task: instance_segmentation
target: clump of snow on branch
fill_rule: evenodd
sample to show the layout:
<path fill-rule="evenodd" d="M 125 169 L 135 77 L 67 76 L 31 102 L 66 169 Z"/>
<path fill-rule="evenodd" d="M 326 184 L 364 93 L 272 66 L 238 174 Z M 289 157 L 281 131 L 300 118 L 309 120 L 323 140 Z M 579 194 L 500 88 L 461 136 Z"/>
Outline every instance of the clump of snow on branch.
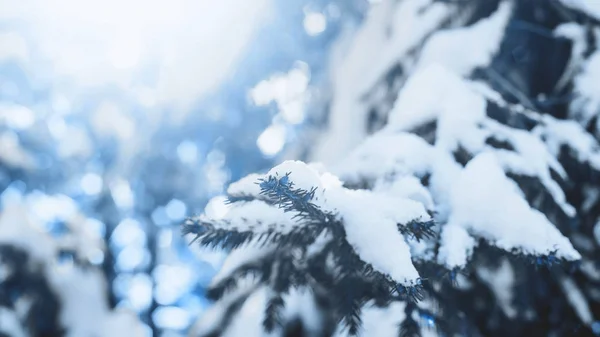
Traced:
<path fill-rule="evenodd" d="M 329 173 L 320 174 L 316 169 L 299 161 L 286 161 L 272 169 L 262 178 L 275 177 L 279 179 L 283 177 L 293 183 L 294 187 L 306 190 L 315 190 L 313 201 L 322 211 L 333 214 L 342 221 L 349 242 L 364 261 L 373 265 L 377 270 L 389 275 L 396 281 L 407 285 L 415 282 L 420 277 L 411 261 L 410 251 L 404 237 L 398 232 L 397 224 L 405 224 L 415 219 L 428 220 L 429 216 L 423 204 L 405 197 L 363 190 L 355 191 L 344 188 L 336 177 Z M 294 219 L 291 213 L 262 201 L 254 200 L 237 205 L 233 205 L 223 218 L 211 220 L 201 216 L 202 221 L 223 223 L 223 228 L 236 229 L 241 231 L 250 230 L 259 233 L 275 228 L 278 233 L 284 233 L 303 224 Z M 257 196 L 255 187 L 261 177 L 252 175 L 233 184 L 229 191 L 238 195 Z"/>
<path fill-rule="evenodd" d="M 466 27 L 452 28 L 447 26 L 459 26 L 468 19 L 471 8 L 451 3 L 426 0 L 400 2 L 386 1 L 372 8 L 365 22 L 354 35 L 351 44 L 340 44 L 339 59 L 332 60 L 332 102 L 327 130 L 312 156 L 314 160 L 332 163 L 343 158 L 367 136 L 366 130 L 367 116 L 371 107 L 381 103 L 375 101 L 382 99 L 378 89 L 385 80 L 386 73 L 399 71 L 397 83 L 402 83 L 414 71 L 436 63 L 440 63 L 461 75 L 467 75 L 477 68 L 487 66 L 499 48 L 507 24 L 512 14 L 513 4 L 509 1 L 502 1 L 494 13 Z M 378 50 L 378 53 L 365 53 L 364 50 Z M 467 48 L 470 52 L 465 54 Z"/>
<path fill-rule="evenodd" d="M 451 203 L 452 213 L 448 223 L 455 223 L 464 227 L 473 234 L 486 239 L 503 249 L 510 251 L 516 248 L 524 254 L 539 255 L 547 255 L 554 251 L 558 257 L 568 260 L 576 260 L 581 258 L 580 254 L 575 250 L 569 241 L 546 217 L 543 213 L 531 208 L 527 202 L 519 192 L 518 186 L 512 181 L 507 178 L 495 157 L 490 153 L 484 153 L 471 160 L 462 172 L 457 182 L 460 189 L 454 189 Z"/>
<path fill-rule="evenodd" d="M 340 44 L 338 52 L 333 55 L 339 55 L 339 59 L 332 60 L 332 91 L 333 100 L 329 117 L 330 121 L 328 128 L 313 156 L 316 161 L 331 163 L 342 158 L 366 136 L 365 122 L 369 106 L 361 99 L 377 81 L 384 77 L 386 72 L 399 62 L 401 66 L 407 66 L 414 62 L 414 49 L 419 47 L 422 40 L 439 28 L 451 17 L 456 14 L 458 7 L 450 4 L 428 0 L 402 1 L 400 2 L 386 1 L 372 8 L 363 24 L 352 36 L 351 44 Z M 368 53 L 364 50 L 377 50 L 377 53 Z"/>
<path fill-rule="evenodd" d="M 476 243 L 466 233 L 485 239 L 508 251 L 516 249 L 526 254 L 547 254 L 556 251 L 559 257 L 574 261 L 580 257 L 569 242 L 544 215 L 533 209 L 521 195 L 516 185 L 505 175 L 509 173 L 536 177 L 545 186 L 555 201 L 568 216 L 574 215 L 574 208 L 567 203 L 563 192 L 556 181 L 550 177 L 553 171 L 564 177 L 564 170 L 556 160 L 557 144 L 573 143 L 578 152 L 593 158 L 594 141 L 583 136 L 569 140 L 558 138 L 561 133 L 557 129 L 575 126 L 551 119 L 539 125 L 533 134 L 499 124 L 486 115 L 488 104 L 497 104 L 481 92 L 481 88 L 440 65 L 435 64 L 416 72 L 408 79 L 390 114 L 389 123 L 383 131 L 369 138 L 333 170 L 344 180 L 357 183 L 361 181 L 375 182 L 391 175 L 401 177 L 413 175 L 420 179 L 430 174 L 429 188 L 438 212 L 437 220 L 448 223 L 448 229 L 442 228 L 442 244 L 440 248 L 440 262 L 449 267 L 460 267 L 466 264 Z M 407 133 L 432 123 L 436 125 L 433 146 L 414 134 Z M 454 159 L 452 154 L 463 148 L 475 157 L 462 169 Z M 496 149 L 488 144 L 490 137 L 507 142 L 512 149 Z M 533 237 L 516 235 L 526 223 Z M 506 203 L 513 205 L 507 212 Z M 496 187 L 489 189 L 491 182 Z"/>
<path fill-rule="evenodd" d="M 285 232 L 297 225 L 297 222 L 293 219 L 293 215 L 285 212 L 283 209 L 271 206 L 264 202 L 259 200 L 254 200 L 235 207 L 231 207 L 227 213 L 220 219 L 223 227 L 230 228 L 235 228 L 241 231 L 265 232 L 270 229 L 276 226 L 278 231 Z"/>
<path fill-rule="evenodd" d="M 430 37 L 425 44 L 420 54 L 416 68 L 424 67 L 431 64 L 438 63 L 452 70 L 458 74 L 464 76 L 468 75 L 477 67 L 483 67 L 488 65 L 499 48 L 504 35 L 504 31 L 512 12 L 512 2 L 505 1 L 500 4 L 498 9 L 489 17 L 483 19 L 468 27 L 461 27 L 453 29 L 441 30 Z M 465 54 L 465 50 L 471 51 Z"/>
<path fill-rule="evenodd" d="M 397 224 L 404 224 L 416 219 L 429 219 L 428 215 L 422 204 L 406 198 L 397 198 L 368 191 L 328 190 L 331 196 L 331 203 L 336 205 L 339 217 L 343 219 L 346 238 L 363 260 L 371 264 L 380 271 L 389 275 L 398 282 L 409 285 L 420 277 L 412 262 L 409 247 L 404 238 L 398 232 Z"/>

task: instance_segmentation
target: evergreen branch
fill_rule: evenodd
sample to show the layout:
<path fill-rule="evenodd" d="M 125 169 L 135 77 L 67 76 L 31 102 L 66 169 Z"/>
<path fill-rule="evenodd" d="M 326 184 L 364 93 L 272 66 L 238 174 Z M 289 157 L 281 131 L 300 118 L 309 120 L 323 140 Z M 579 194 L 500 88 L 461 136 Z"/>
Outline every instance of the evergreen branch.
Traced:
<path fill-rule="evenodd" d="M 466 275 L 466 271 L 457 267 L 450 269 L 444 266 L 435 263 L 431 261 L 418 261 L 413 263 L 415 263 L 415 267 L 419 270 L 419 274 L 423 276 L 423 280 L 424 279 L 435 281 L 449 281 L 453 285 L 457 286 L 457 280 L 458 274 Z"/>
<path fill-rule="evenodd" d="M 424 288 L 422 284 L 422 280 L 420 278 L 415 281 L 410 283 L 412 285 L 402 285 L 400 284 L 396 285 L 396 291 L 399 296 L 407 301 L 412 302 L 417 302 L 423 300 L 425 296 Z"/>
<path fill-rule="evenodd" d="M 194 234 L 195 238 L 190 242 L 190 244 L 194 242 L 200 238 L 209 228 L 212 228 L 212 225 L 206 222 L 196 219 L 189 218 L 182 226 L 181 232 L 182 236 L 189 234 Z"/>
<path fill-rule="evenodd" d="M 206 290 L 205 296 L 210 300 L 216 301 L 222 298 L 226 292 L 232 290 L 236 286 L 237 282 L 237 277 L 228 277 L 217 284 L 219 285 L 212 286 Z"/>
<path fill-rule="evenodd" d="M 290 181 L 289 177 L 290 173 L 286 173 L 284 176 L 279 178 L 272 176 L 259 180 L 258 184 L 260 185 L 261 190 L 260 194 L 266 196 L 271 199 L 281 208 L 288 212 L 296 212 L 295 218 L 300 219 L 308 219 L 315 220 L 319 222 L 326 222 L 328 218 L 328 214 L 322 211 L 319 206 L 315 205 L 312 201 L 315 195 L 316 187 L 307 190 L 300 188 L 294 188 L 294 183 Z"/>
<path fill-rule="evenodd" d="M 234 231 L 230 231 L 222 229 L 215 229 L 201 236 L 200 241 L 200 245 L 203 246 L 215 248 L 220 248 L 228 250 L 234 249 L 239 247 L 243 244 L 250 241 L 254 237 L 254 233 L 249 231 L 240 232 Z"/>
<path fill-rule="evenodd" d="M 326 229 L 322 224 L 317 223 L 297 227 L 293 229 L 288 233 L 284 234 L 279 234 L 274 241 L 276 243 L 281 247 L 296 247 L 305 248 L 314 242 L 319 235 Z"/>
<path fill-rule="evenodd" d="M 235 229 L 230 229 L 216 228 L 215 225 L 200 219 L 189 219 L 183 224 L 182 231 L 182 235 L 192 234 L 196 235 L 190 243 L 191 244 L 198 240 L 201 246 L 213 248 L 220 248 L 229 250 L 234 249 L 251 240 L 255 237 L 255 233 L 248 231 L 238 231 Z"/>
<path fill-rule="evenodd" d="M 334 289 L 336 280 L 332 273 L 327 272 L 327 259 L 330 255 L 331 247 L 335 244 L 331 241 L 319 252 L 307 261 L 307 271 L 310 276 L 314 281 L 325 289 Z"/>
<path fill-rule="evenodd" d="M 358 277 L 343 277 L 336 285 L 335 289 L 337 293 L 336 300 L 341 322 L 348 330 L 350 336 L 357 336 L 362 325 L 361 313 L 362 309 L 362 303 L 361 298 L 363 295 L 364 285 Z"/>
<path fill-rule="evenodd" d="M 226 304 L 226 308 L 222 314 L 218 319 L 219 323 L 213 325 L 214 328 L 204 332 L 199 335 L 199 337 L 217 337 L 222 335 L 230 325 L 232 321 L 239 312 L 250 296 L 256 291 L 257 287 L 256 286 L 239 294 L 237 294 L 235 298 L 228 300 L 230 302 Z"/>
<path fill-rule="evenodd" d="M 244 264 L 238 267 L 229 275 L 217 283 L 209 287 L 206 293 L 207 297 L 212 300 L 219 300 L 224 294 L 224 293 L 232 289 L 236 286 L 238 280 L 251 274 L 258 275 L 263 281 L 269 278 L 271 274 L 271 267 L 273 263 L 273 257 L 269 255 L 259 260 Z"/>
<path fill-rule="evenodd" d="M 421 337 L 421 332 L 420 327 L 418 323 L 412 316 L 413 312 L 418 308 L 412 303 L 407 303 L 405 309 L 405 319 L 399 324 L 399 328 L 398 337 Z"/>
<path fill-rule="evenodd" d="M 427 238 L 434 238 L 436 234 L 433 228 L 435 224 L 434 220 L 422 221 L 419 219 L 414 219 L 403 225 L 401 224 L 397 224 L 398 229 L 402 234 L 406 235 L 410 235 L 418 241 Z"/>
<path fill-rule="evenodd" d="M 532 265 L 537 269 L 542 268 L 551 269 L 558 266 L 563 266 L 568 267 L 568 269 L 576 268 L 580 262 L 576 261 L 571 261 L 558 257 L 556 249 L 544 255 L 540 255 L 525 253 L 516 247 L 509 252 L 496 246 L 483 239 L 480 239 L 476 249 L 478 253 L 477 256 L 481 259 L 485 259 L 484 262 L 492 265 L 500 261 L 500 257 L 505 256 L 525 263 Z"/>
<path fill-rule="evenodd" d="M 557 257 L 556 252 L 557 254 L 557 250 L 553 250 L 555 251 L 551 251 L 548 255 L 534 256 L 526 255 L 526 259 L 537 268 L 543 267 L 550 268 L 556 265 L 560 265 L 561 263 L 561 259 Z"/>
<path fill-rule="evenodd" d="M 349 336 L 357 336 L 359 332 L 362 325 L 362 320 L 360 316 L 361 312 L 361 309 L 359 305 L 355 300 L 351 304 L 351 309 L 349 310 L 347 315 L 343 316 L 342 322 L 348 328 Z"/>
<path fill-rule="evenodd" d="M 273 332 L 276 326 L 282 326 L 282 321 L 281 312 L 285 304 L 284 300 L 280 293 L 275 292 L 268 301 L 265 311 L 265 317 L 263 321 L 263 325 L 267 333 Z"/>

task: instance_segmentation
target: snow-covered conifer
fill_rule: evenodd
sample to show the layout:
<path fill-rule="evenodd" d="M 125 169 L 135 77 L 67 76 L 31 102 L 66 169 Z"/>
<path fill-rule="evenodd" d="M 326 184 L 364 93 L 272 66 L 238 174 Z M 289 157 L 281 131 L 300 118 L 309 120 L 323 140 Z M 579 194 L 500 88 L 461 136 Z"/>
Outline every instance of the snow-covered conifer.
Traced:
<path fill-rule="evenodd" d="M 226 212 L 188 219 L 183 231 L 201 245 L 227 249 L 230 253 L 208 293 L 217 302 L 198 322 L 193 332 L 198 336 L 540 336 L 600 335 L 599 257 L 600 253 L 600 151 L 597 122 L 600 102 L 595 83 L 600 83 L 596 57 L 600 10 L 586 1 L 387 1 L 377 4 L 350 40 L 340 44 L 331 75 L 331 100 L 327 123 L 320 131 L 321 137 L 307 148 L 308 158 L 323 164 L 286 161 L 264 174 L 253 174 L 229 186 Z"/>

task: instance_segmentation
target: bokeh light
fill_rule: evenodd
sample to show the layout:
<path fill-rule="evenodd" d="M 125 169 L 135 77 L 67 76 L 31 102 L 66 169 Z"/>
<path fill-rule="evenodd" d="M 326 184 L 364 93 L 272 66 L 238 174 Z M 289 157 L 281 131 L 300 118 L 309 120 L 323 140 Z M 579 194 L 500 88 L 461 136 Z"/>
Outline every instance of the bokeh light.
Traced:
<path fill-rule="evenodd" d="M 317 104 L 328 67 L 326 56 L 336 36 L 344 29 L 340 17 L 346 15 L 345 24 L 359 21 L 365 1 L 301 0 L 171 0 L 22 0 L 0 0 L 0 216 L 16 206 L 31 219 L 31 226 L 56 241 L 61 248 L 59 267 L 67 275 L 83 265 L 100 271 L 107 288 L 97 287 L 98 296 L 108 299 L 107 307 L 133 312 L 141 321 L 144 331 L 155 336 L 182 336 L 210 304 L 203 291 L 220 264 L 223 254 L 191 247 L 181 236 L 179 227 L 186 217 L 203 212 L 222 216 L 228 211 L 218 197 L 228 183 L 248 173 L 263 170 L 287 154 L 300 129 L 314 122 L 309 111 Z"/>

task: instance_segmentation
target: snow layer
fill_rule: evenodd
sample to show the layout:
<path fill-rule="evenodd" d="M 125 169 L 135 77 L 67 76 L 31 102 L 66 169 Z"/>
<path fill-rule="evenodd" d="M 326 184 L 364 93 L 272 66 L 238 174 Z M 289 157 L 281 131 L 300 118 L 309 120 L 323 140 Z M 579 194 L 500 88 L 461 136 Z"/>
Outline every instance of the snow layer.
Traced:
<path fill-rule="evenodd" d="M 574 216 L 574 208 L 567 203 L 565 196 L 559 185 L 551 177 L 551 169 L 565 177 L 564 171 L 556 159 L 541 140 L 541 136 L 501 125 L 486 116 L 487 99 L 481 92 L 480 87 L 437 64 L 415 72 L 408 80 L 401 92 L 389 117 L 389 123 L 384 132 L 410 131 L 431 122 L 436 121 L 436 134 L 435 147 L 449 152 L 454 151 L 460 146 L 474 154 L 487 151 L 493 151 L 506 170 L 518 174 L 538 177 L 557 203 L 567 215 Z M 514 147 L 514 151 L 495 149 L 485 144 L 486 139 L 491 136 L 508 141 Z"/>
<path fill-rule="evenodd" d="M 458 25 L 470 15 L 456 12 L 457 7 L 450 3 L 434 2 L 430 0 L 401 1 L 385 1 L 373 7 L 372 11 L 354 37 L 349 48 L 336 54 L 344 56 L 341 60 L 335 60 L 331 63 L 336 65 L 332 74 L 332 102 L 329 117 L 329 126 L 320 145 L 315 147 L 312 159 L 331 163 L 342 158 L 367 135 L 367 114 L 371 105 L 366 97 L 377 89 L 378 82 L 382 81 L 386 73 L 398 65 L 405 74 L 400 75 L 400 81 L 416 69 L 426 68 L 432 64 L 439 63 L 462 75 L 467 75 L 478 67 L 487 66 L 498 49 L 513 7 L 510 1 L 503 1 L 494 14 L 467 27 L 452 29 L 438 30 L 452 18 L 452 24 Z M 430 93 L 426 90 L 419 93 L 421 97 Z M 365 53 L 364 50 L 377 50 L 377 53 Z M 412 64 L 418 59 L 417 65 Z"/>
<path fill-rule="evenodd" d="M 361 99 L 374 84 L 383 78 L 386 72 L 399 63 L 407 62 L 410 54 L 424 38 L 441 26 L 454 12 L 455 6 L 429 0 L 415 0 L 398 2 L 391 0 L 387 0 L 373 7 L 365 21 L 354 35 L 349 48 L 336 54 L 343 57 L 339 60 L 332 60 L 333 70 L 331 75 L 332 81 L 332 101 L 329 117 L 329 126 L 311 159 L 331 164 L 342 158 L 366 136 L 366 126 L 368 107 Z M 378 52 L 364 52 L 369 50 Z"/>
<path fill-rule="evenodd" d="M 388 275 L 397 282 L 407 285 L 413 284 L 419 276 L 411 260 L 410 248 L 396 226 L 418 219 L 426 221 L 430 218 L 425 206 L 419 201 L 409 198 L 421 199 L 432 206 L 431 198 L 425 189 L 416 181 L 412 180 L 413 187 L 412 191 L 395 192 L 391 190 L 376 191 L 358 190 L 350 190 L 342 187 L 339 179 L 331 173 L 325 172 L 323 167 L 308 165 L 299 161 L 286 161 L 272 169 L 263 177 L 273 176 L 282 177 L 289 174 L 289 181 L 293 183 L 293 187 L 308 190 L 317 187 L 313 202 L 325 212 L 333 214 L 341 220 L 346 232 L 346 238 L 363 261 L 371 264 L 379 271 Z M 234 204 L 222 217 L 210 222 L 226 228 L 235 228 L 239 230 L 251 230 L 257 234 L 274 228 L 278 233 L 285 233 L 303 223 L 293 219 L 293 212 L 288 212 L 259 200 Z M 235 185 L 235 193 L 242 195 L 256 193 L 252 178 L 260 179 L 260 176 L 252 176 L 243 179 Z M 231 263 L 236 264 L 238 259 L 234 257 Z M 211 220 L 203 216 L 203 220 Z"/>
<path fill-rule="evenodd" d="M 280 229 L 282 230 L 293 226 L 295 222 L 292 218 L 292 214 L 285 213 L 283 209 L 276 207 L 274 207 L 260 200 L 254 200 L 231 208 L 227 214 L 223 218 L 223 220 L 229 222 L 232 226 L 237 228 L 240 230 L 253 230 L 259 232 L 266 229 L 264 226 L 269 226 L 273 224 L 278 224 Z"/>
<path fill-rule="evenodd" d="M 391 196 L 407 198 L 421 203 L 428 210 L 434 210 L 435 207 L 432 195 L 421 183 L 419 179 L 412 175 L 405 175 L 391 181 L 385 180 L 379 180 L 374 187 L 373 190 L 380 193 L 389 193 Z"/>
<path fill-rule="evenodd" d="M 260 185 L 261 180 L 271 177 L 281 178 L 289 174 L 289 181 L 293 183 L 292 189 L 303 189 L 308 191 L 315 187 L 317 188 L 313 202 L 320 206 L 325 206 L 323 192 L 326 189 L 332 187 L 341 187 L 342 183 L 337 177 L 327 171 L 323 165 L 313 164 L 308 165 L 300 161 L 288 160 L 274 167 L 265 174 L 251 174 L 231 184 L 227 190 L 227 195 L 235 197 L 252 197 L 258 199 L 265 199 L 266 197 L 260 194 L 261 190 Z"/>
<path fill-rule="evenodd" d="M 286 233 L 298 225 L 298 222 L 293 218 L 294 214 L 286 212 L 281 208 L 266 203 L 260 200 L 254 200 L 232 205 L 227 212 L 217 219 L 211 219 L 204 215 L 200 216 L 198 220 L 205 221 L 210 221 L 214 226 L 226 229 L 234 229 L 238 231 L 252 231 L 256 233 L 264 233 L 274 229 L 281 233 Z"/>
<path fill-rule="evenodd" d="M 500 248 L 510 251 L 515 247 L 525 254 L 546 255 L 556 249 L 556 256 L 570 260 L 576 260 L 581 258 L 580 254 L 575 250 L 571 244 L 546 217 L 543 213 L 531 208 L 520 192 L 517 185 L 506 177 L 500 165 L 494 156 L 488 152 L 479 155 L 469 162 L 463 171 L 457 183 L 460 188 L 453 190 L 451 223 L 456 223 L 476 235 L 486 239 Z"/>
<path fill-rule="evenodd" d="M 563 88 L 571 81 L 576 73 L 579 72 L 580 68 L 585 56 L 584 54 L 587 47 L 586 35 L 586 31 L 583 26 L 574 22 L 568 22 L 561 24 L 555 28 L 553 34 L 558 37 L 569 39 L 572 41 L 571 55 L 568 63 L 560 79 L 556 85 L 555 90 Z"/>
<path fill-rule="evenodd" d="M 436 204 L 437 221 L 445 221 L 449 210 L 449 201 L 452 184 L 459 174 L 461 169 L 449 153 L 438 148 L 433 147 L 417 135 L 401 132 L 397 133 L 385 132 L 380 132 L 368 138 L 343 161 L 331 169 L 344 180 L 352 184 L 359 185 L 364 182 L 379 182 L 380 186 L 388 185 L 397 194 L 395 186 L 399 180 L 406 179 L 412 175 L 416 178 L 423 178 L 430 173 L 429 191 Z M 425 206 L 429 208 L 427 195 L 423 195 L 414 199 L 423 202 Z M 407 195 L 408 190 L 403 190 L 404 196 L 412 199 L 416 197 Z M 383 192 L 382 187 L 376 189 Z"/>
<path fill-rule="evenodd" d="M 412 285 L 420 276 L 411 261 L 411 255 L 409 247 L 404 238 L 398 231 L 397 224 L 404 224 L 415 219 L 428 220 L 429 217 L 423 205 L 410 199 L 396 198 L 363 190 L 345 190 L 333 191 L 329 190 L 330 201 L 338 211 L 339 216 L 343 221 L 346 238 L 363 261 L 372 264 L 374 268 L 390 276 L 397 282 L 407 285 Z"/>
<path fill-rule="evenodd" d="M 258 183 L 259 179 L 263 178 L 263 175 L 254 173 L 248 175 L 234 183 L 230 184 L 227 190 L 227 194 L 233 196 L 258 196 L 260 193 L 260 187 Z"/>
<path fill-rule="evenodd" d="M 549 116 L 545 116 L 544 121 L 544 126 L 535 128 L 532 132 L 540 137 L 544 139 L 545 143 L 549 150 L 556 156 L 559 156 L 562 145 L 567 145 L 570 149 L 574 150 L 578 160 L 582 162 L 588 163 L 595 169 L 600 170 L 600 146 L 594 137 L 584 130 L 582 126 L 572 121 L 557 120 Z"/>
<path fill-rule="evenodd" d="M 338 175 L 344 181 L 357 184 L 363 181 L 373 181 L 394 174 L 413 174 L 421 177 L 431 170 L 431 163 L 435 157 L 430 145 L 421 138 L 413 134 L 405 133 L 377 133 L 367 139 L 338 164 L 332 167 L 332 171 Z"/>
<path fill-rule="evenodd" d="M 385 131 L 408 131 L 432 121 L 437 120 L 436 145 L 450 151 L 456 149 L 459 140 L 469 148 L 480 148 L 483 144 L 483 132 L 477 132 L 476 123 L 483 121 L 485 117 L 486 99 L 469 87 L 469 82 L 461 78 L 446 68 L 438 64 L 434 64 L 415 72 L 408 80 L 404 87 L 400 92 L 397 100 L 389 116 L 389 123 Z"/>
<path fill-rule="evenodd" d="M 584 61 L 578 73 L 573 80 L 575 97 L 570 106 L 570 111 L 574 118 L 585 124 L 586 124 L 595 116 L 600 112 L 600 94 L 596 88 L 600 78 L 600 51 L 596 51 Z"/>
<path fill-rule="evenodd" d="M 488 65 L 500 46 L 504 34 L 505 28 L 512 12 L 512 3 L 508 1 L 503 1 L 495 12 L 489 17 L 483 19 L 468 27 L 461 27 L 453 29 L 442 30 L 432 35 L 427 41 L 420 54 L 417 68 L 424 67 L 428 65 L 438 63 L 462 76 L 468 76 L 476 67 L 483 67 Z"/>
<path fill-rule="evenodd" d="M 593 89 L 600 75 L 600 52 L 595 52 L 586 62 L 580 75 L 575 80 L 576 91 L 581 95 L 583 95 L 589 100 L 586 105 L 585 111 L 586 109 L 587 114 L 592 115 L 597 111 L 600 99 L 599 94 Z"/>
<path fill-rule="evenodd" d="M 507 141 L 514 147 L 514 151 L 508 151 L 500 149 L 495 151 L 495 155 L 503 167 L 505 171 L 539 178 L 541 182 L 557 203 L 568 216 L 575 216 L 575 208 L 567 202 L 565 194 L 559 185 L 551 176 L 550 169 L 559 174 L 562 178 L 566 178 L 566 173 L 558 161 L 541 139 L 535 136 L 535 132 L 532 133 L 507 127 L 488 118 L 483 124 L 496 138 Z"/>
<path fill-rule="evenodd" d="M 265 176 L 269 176 L 282 177 L 289 173 L 290 181 L 294 183 L 294 188 L 299 188 L 309 190 L 315 187 L 319 190 L 323 188 L 319 172 L 314 168 L 300 161 L 288 160 L 272 168 Z"/>
<path fill-rule="evenodd" d="M 587 161 L 595 156 L 595 141 L 591 139 L 564 138 L 567 125 L 550 120 L 531 133 L 504 126 L 486 116 L 486 108 L 489 98 L 483 95 L 479 86 L 458 76 L 442 66 L 435 64 L 415 72 L 404 86 L 389 117 L 389 123 L 384 130 L 370 137 L 333 170 L 344 180 L 359 185 L 364 182 L 376 182 L 381 185 L 393 186 L 395 182 L 410 176 L 421 178 L 429 174 L 429 191 L 436 206 L 436 221 L 448 223 L 443 227 L 438 261 L 449 268 L 465 266 L 476 244 L 472 235 L 479 236 L 509 251 L 514 247 L 528 254 L 547 254 L 556 249 L 567 259 L 578 259 L 579 255 L 564 236 L 539 212 L 531 208 L 514 182 L 505 176 L 505 171 L 521 175 L 537 177 L 567 215 L 574 216 L 575 210 L 567 202 L 563 191 L 551 175 L 551 169 L 563 177 L 567 175 L 556 159 L 557 144 L 571 143 Z M 480 158 L 463 169 L 452 159 L 452 152 L 461 146 Z M 436 138 L 433 146 L 414 134 L 404 133 L 436 122 Z M 510 144 L 514 150 L 497 149 L 485 143 L 490 136 Z M 527 230 L 537 239 L 517 235 L 523 231 L 517 227 L 528 223 Z M 427 198 L 419 200 L 427 204 Z"/>
<path fill-rule="evenodd" d="M 469 235 L 469 234 L 465 228 L 455 223 L 448 223 L 443 226 L 440 237 L 441 244 L 439 248 L 438 257 L 438 263 L 439 263 L 449 269 L 460 268 L 464 268 L 469 260 L 477 243 L 473 237 Z"/>

